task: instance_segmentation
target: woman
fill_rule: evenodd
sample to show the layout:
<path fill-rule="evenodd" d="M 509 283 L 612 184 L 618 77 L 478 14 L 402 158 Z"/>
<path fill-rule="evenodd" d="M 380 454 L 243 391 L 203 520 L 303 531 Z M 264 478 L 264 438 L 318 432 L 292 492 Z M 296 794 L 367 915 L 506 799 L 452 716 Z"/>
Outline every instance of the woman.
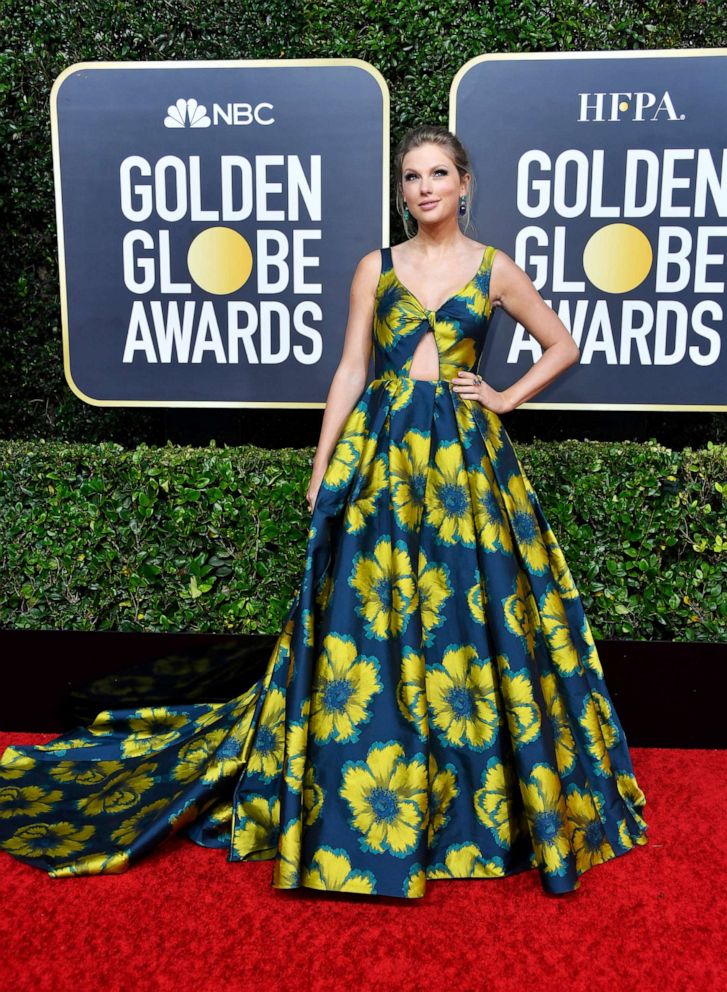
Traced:
<path fill-rule="evenodd" d="M 563 554 L 498 416 L 530 398 L 578 360 L 578 348 L 524 273 L 505 253 L 466 238 L 458 223 L 469 215 L 471 171 L 462 143 L 443 127 L 419 127 L 403 138 L 395 160 L 398 205 L 417 233 L 406 243 L 366 254 L 355 271 L 343 355 L 331 385 L 306 500 L 312 512 L 304 572 L 263 678 L 229 703 L 103 711 L 89 727 L 40 747 L 9 747 L 0 760 L 0 843 L 6 851 L 59 877 L 122 871 L 164 837 L 182 828 L 198 844 L 226 848 L 229 860 L 274 860 L 272 885 L 415 898 L 424 896 L 427 879 L 497 878 L 535 867 L 546 893 L 573 892 L 585 870 L 646 843 L 643 793 L 636 783 L 623 730 L 610 700 L 588 623 Z M 476 372 L 492 310 L 501 305 L 542 344 L 545 353 L 519 381 L 498 393 Z M 367 387 L 365 378 L 373 345 L 376 376 Z"/>

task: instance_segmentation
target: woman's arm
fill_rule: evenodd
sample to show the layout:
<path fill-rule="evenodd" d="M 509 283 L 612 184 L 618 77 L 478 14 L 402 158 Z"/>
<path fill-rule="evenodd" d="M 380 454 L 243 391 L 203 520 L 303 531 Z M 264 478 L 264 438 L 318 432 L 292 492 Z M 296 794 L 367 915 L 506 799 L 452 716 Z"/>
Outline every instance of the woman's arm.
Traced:
<path fill-rule="evenodd" d="M 374 312 L 374 300 L 381 269 L 381 254 L 378 249 L 364 256 L 359 262 L 352 278 L 349 305 L 349 312 L 341 358 L 329 388 L 318 444 L 314 458 L 310 483 L 306 496 L 311 512 L 314 505 L 317 493 L 336 444 L 340 437 L 345 421 L 359 399 L 365 388 L 373 340 L 372 332 Z"/>
<path fill-rule="evenodd" d="M 493 307 L 500 306 L 535 338 L 543 348 L 543 354 L 521 378 L 500 393 L 484 382 L 476 386 L 473 373 L 461 372 L 452 382 L 457 383 L 462 376 L 457 392 L 464 397 L 477 399 L 486 407 L 499 414 L 513 410 L 539 392 L 580 359 L 580 350 L 559 317 L 543 300 L 529 277 L 507 254 L 498 250 L 493 260 L 490 281 L 490 299 Z"/>

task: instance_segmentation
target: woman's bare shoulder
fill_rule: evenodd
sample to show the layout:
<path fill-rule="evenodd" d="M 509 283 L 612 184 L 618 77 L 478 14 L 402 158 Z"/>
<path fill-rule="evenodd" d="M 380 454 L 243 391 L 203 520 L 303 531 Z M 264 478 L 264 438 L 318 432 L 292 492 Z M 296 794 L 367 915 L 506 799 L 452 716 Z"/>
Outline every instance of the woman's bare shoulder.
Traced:
<path fill-rule="evenodd" d="M 381 265 L 381 249 L 377 248 L 364 254 L 360 259 L 357 265 L 357 269 L 369 273 L 374 271 L 379 272 Z"/>
<path fill-rule="evenodd" d="M 361 256 L 356 266 L 352 281 L 352 292 L 356 293 L 360 292 L 365 295 L 372 295 L 376 290 L 381 272 L 381 253 L 379 249 L 375 249 Z"/>

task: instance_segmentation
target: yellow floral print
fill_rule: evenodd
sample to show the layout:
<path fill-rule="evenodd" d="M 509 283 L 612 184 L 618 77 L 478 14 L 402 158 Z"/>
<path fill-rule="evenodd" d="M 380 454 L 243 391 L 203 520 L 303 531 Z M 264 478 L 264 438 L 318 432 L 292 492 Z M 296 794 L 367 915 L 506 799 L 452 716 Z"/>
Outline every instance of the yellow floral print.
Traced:
<path fill-rule="evenodd" d="M 375 458 L 378 442 L 377 437 L 370 437 L 365 443 L 358 470 L 358 479 L 347 503 L 344 515 L 344 527 L 348 533 L 357 534 L 364 530 L 370 517 L 375 513 L 377 501 L 389 488 L 386 460 L 381 456 Z"/>
<path fill-rule="evenodd" d="M 392 268 L 381 274 L 377 289 L 374 331 L 378 344 L 385 350 L 391 349 L 400 339 L 416 332 L 421 324 L 421 306 L 399 282 L 395 274 L 395 270 Z"/>
<path fill-rule="evenodd" d="M 414 727 L 420 738 L 425 741 L 428 737 L 428 714 L 425 681 L 425 664 L 424 655 L 407 645 L 403 651 L 401 670 L 401 677 L 398 682 L 396 690 L 396 697 L 400 712 Z"/>
<path fill-rule="evenodd" d="M 410 557 L 404 543 L 400 541 L 393 546 L 390 537 L 386 535 L 378 540 L 371 557 L 360 552 L 355 555 L 352 570 L 347 582 L 358 594 L 359 603 L 355 611 L 366 621 L 365 630 L 372 637 L 381 640 L 399 636 L 406 628 L 416 605 L 416 585 Z"/>
<path fill-rule="evenodd" d="M 487 553 L 503 553 L 511 554 L 513 550 L 512 536 L 505 505 L 499 492 L 492 465 L 485 460 L 481 468 L 468 470 L 468 475 L 473 509 L 475 530 L 479 544 Z"/>
<path fill-rule="evenodd" d="M 310 728 L 316 742 L 320 744 L 331 742 L 343 744 L 353 742 L 359 739 L 361 727 L 371 720 L 371 706 L 373 697 L 382 691 L 383 685 L 379 676 L 379 660 L 374 656 L 362 655 L 352 637 L 331 633 L 325 637 L 322 650 L 319 656 L 312 689 Z"/>
<path fill-rule="evenodd" d="M 144 793 L 151 789 L 159 779 L 154 774 L 157 767 L 154 762 L 145 762 L 136 767 L 110 772 L 101 786 L 86 797 L 76 800 L 76 807 L 86 816 L 96 816 L 102 813 L 115 813 L 122 812 L 138 804 Z"/>
<path fill-rule="evenodd" d="M 430 473 L 426 501 L 426 519 L 437 531 L 438 540 L 445 544 L 460 543 L 468 547 L 473 547 L 475 543 L 475 535 L 473 511 L 469 490 L 468 475 L 462 459 L 462 450 L 456 442 L 443 442 L 438 448 Z"/>
<path fill-rule="evenodd" d="M 427 841 L 428 848 L 432 849 L 436 845 L 439 834 L 449 822 L 451 818 L 450 810 L 455 800 L 461 794 L 457 782 L 457 772 L 454 766 L 450 763 L 440 769 L 434 756 L 430 751 L 429 760 L 429 780 L 430 784 L 428 832 Z"/>
<path fill-rule="evenodd" d="M 569 821 L 570 842 L 576 858 L 576 868 L 579 874 L 593 866 L 613 858 L 614 852 L 605 834 L 599 810 L 590 793 L 586 790 L 580 790 L 574 785 L 569 788 L 566 799 Z"/>
<path fill-rule="evenodd" d="M 163 707 L 138 708 L 135 716 L 129 719 L 128 726 L 132 732 L 122 742 L 122 753 L 124 757 L 136 757 L 146 755 L 162 749 L 180 736 L 180 729 L 189 723 L 189 717 L 182 713 L 175 713 Z M 90 729 L 95 733 L 111 732 L 113 728 L 113 718 L 109 719 L 104 714 L 96 719 Z"/>
<path fill-rule="evenodd" d="M 168 799 L 159 799 L 142 808 L 136 813 L 121 823 L 119 827 L 112 832 L 111 837 L 112 841 L 121 846 L 129 845 L 147 829 L 149 825 L 158 821 L 160 813 L 167 810 L 182 793 L 178 792 Z"/>
<path fill-rule="evenodd" d="M 487 623 L 485 608 L 487 601 L 486 593 L 481 583 L 477 581 L 466 592 L 468 608 L 472 619 L 483 625 Z"/>
<path fill-rule="evenodd" d="M 552 660 L 559 673 L 565 676 L 571 676 L 582 673 L 582 665 L 578 652 L 571 635 L 568 619 L 562 600 L 556 589 L 552 588 L 540 598 L 540 616 L 542 628 L 550 654 Z"/>
<path fill-rule="evenodd" d="M 367 414 L 364 408 L 357 406 L 349 415 L 344 425 L 339 439 L 332 454 L 322 481 L 322 485 L 329 489 L 340 489 L 349 483 L 360 460 L 368 428 Z"/>
<path fill-rule="evenodd" d="M 397 522 L 404 531 L 416 531 L 421 524 L 427 478 L 431 438 L 430 434 L 411 429 L 405 434 L 401 444 L 392 443 L 390 447 L 389 462 L 391 497 L 393 507 Z"/>
<path fill-rule="evenodd" d="M 535 698 L 533 685 L 525 669 L 515 672 L 503 671 L 501 677 L 501 685 L 507 719 L 513 745 L 517 749 L 531 743 L 540 736 L 541 726 L 541 715 L 540 708 Z"/>
<path fill-rule="evenodd" d="M 69 760 L 61 760 L 52 767 L 49 773 L 52 778 L 59 782 L 76 782 L 81 785 L 90 787 L 106 781 L 114 773 L 122 771 L 124 767 L 123 762 L 117 761 L 97 761 L 91 767 Z"/>
<path fill-rule="evenodd" d="M 219 729 L 194 738 L 180 748 L 179 759 L 171 774 L 179 782 L 188 783 L 196 780 L 201 777 L 205 766 L 211 759 L 214 753 L 224 740 L 226 735 L 225 730 Z"/>
<path fill-rule="evenodd" d="M 22 753 L 19 749 L 12 746 L 7 746 L 0 757 L 0 768 L 2 772 L 2 778 L 5 780 L 13 780 L 21 777 L 33 769 L 36 765 L 36 759 Z"/>
<path fill-rule="evenodd" d="M 431 723 L 440 731 L 440 737 L 444 746 L 467 747 L 480 751 L 491 745 L 504 721 L 491 660 L 479 658 L 476 648 L 470 644 L 453 644 L 445 652 L 441 662 L 428 667 L 426 675 L 427 698 L 429 702 Z"/>
<path fill-rule="evenodd" d="M 278 774 L 281 768 L 284 749 L 286 704 L 284 694 L 276 687 L 271 687 L 268 691 L 261 711 L 252 749 L 247 763 L 249 771 L 256 773 L 267 781 L 272 781 Z"/>
<path fill-rule="evenodd" d="M 65 820 L 52 823 L 36 822 L 20 827 L 12 837 L 2 842 L 2 847 L 11 853 L 21 857 L 34 858 L 47 857 L 52 858 L 67 857 L 81 851 L 87 842 L 95 833 L 96 827 L 90 824 L 80 827 Z"/>
<path fill-rule="evenodd" d="M 299 886 L 302 838 L 302 826 L 299 819 L 291 819 L 280 832 L 278 843 L 278 855 L 275 859 L 273 870 L 273 886 L 281 888 L 293 888 Z"/>
<path fill-rule="evenodd" d="M 376 741 L 368 750 L 365 760 L 344 762 L 340 793 L 351 809 L 351 826 L 362 835 L 359 841 L 363 850 L 378 853 L 388 852 L 401 858 L 416 847 L 428 811 L 427 782 L 427 769 L 423 754 L 416 754 L 407 761 L 403 746 L 395 741 Z"/>
<path fill-rule="evenodd" d="M 302 797 L 302 806 L 304 814 L 304 823 L 306 826 L 315 823 L 321 814 L 325 797 L 324 791 L 315 778 L 315 768 L 311 764 L 306 770 L 303 780 Z"/>
<path fill-rule="evenodd" d="M 478 845 L 472 842 L 463 843 L 450 845 L 447 849 L 443 863 L 437 863 L 428 869 L 426 874 L 429 879 L 492 877 L 501 877 L 505 874 L 502 859 L 496 856 L 487 860 Z"/>
<path fill-rule="evenodd" d="M 514 474 L 508 480 L 507 487 L 500 490 L 512 528 L 516 545 L 526 569 L 535 574 L 543 574 L 548 567 L 549 561 L 548 554 L 533 507 L 529 499 L 521 475 Z"/>
<path fill-rule="evenodd" d="M 482 777 L 482 787 L 476 790 L 473 797 L 474 807 L 477 818 L 491 833 L 498 845 L 505 849 L 510 849 L 518 835 L 525 829 L 524 818 L 521 804 L 518 800 L 519 791 L 517 774 L 512 763 L 503 764 L 498 758 L 492 757 L 488 762 Z"/>
<path fill-rule="evenodd" d="M 280 817 L 280 805 L 278 797 L 267 798 L 262 795 L 251 794 L 235 805 L 235 821 L 233 835 L 233 848 L 238 860 L 268 860 L 272 851 L 277 849 Z"/>
<path fill-rule="evenodd" d="M 608 750 L 615 746 L 619 739 L 619 731 L 611 717 L 611 708 L 609 703 L 601 693 L 592 691 L 585 698 L 579 719 L 579 723 L 585 733 L 586 747 L 593 760 L 595 773 L 610 777 L 613 773 Z"/>
<path fill-rule="evenodd" d="M 543 536 L 549 557 L 551 572 L 560 596 L 564 599 L 576 599 L 578 595 L 571 572 L 567 564 L 561 548 L 551 528 L 547 527 L 543 532 Z"/>
<path fill-rule="evenodd" d="M 540 626 L 540 621 L 537 605 L 527 578 L 524 573 L 520 572 L 516 580 L 514 594 L 503 599 L 503 619 L 507 629 L 521 638 L 530 657 L 534 657 L 534 651 L 536 632 Z"/>
<path fill-rule="evenodd" d="M 30 785 L 25 787 L 10 786 L 0 789 L 0 818 L 10 818 L 20 816 L 32 816 L 45 814 L 51 812 L 53 805 L 61 799 L 63 794 L 58 790 L 47 791 L 39 786 Z"/>
<path fill-rule="evenodd" d="M 586 649 L 582 656 L 583 664 L 594 672 L 598 678 L 603 679 L 603 670 L 588 620 L 584 616 L 582 624 L 580 628 L 581 635 L 586 646 Z"/>
<path fill-rule="evenodd" d="M 301 793 L 306 763 L 306 745 L 308 737 L 307 719 L 304 719 L 290 723 L 287 730 L 285 744 L 286 763 L 285 768 L 285 784 L 292 792 Z M 306 699 L 306 705 L 309 709 L 310 701 Z"/>
<path fill-rule="evenodd" d="M 444 623 L 447 604 L 451 599 L 453 591 L 449 569 L 447 565 L 428 560 L 425 551 L 420 548 L 418 574 L 418 603 L 424 644 L 428 646 L 432 644 L 436 630 Z"/>
<path fill-rule="evenodd" d="M 403 893 L 406 898 L 420 898 L 425 895 L 426 885 L 426 871 L 421 865 L 415 864 L 410 870 L 403 884 Z"/>
<path fill-rule="evenodd" d="M 534 849 L 538 862 L 547 874 L 560 875 L 565 874 L 567 857 L 570 851 L 566 805 L 562 792 L 559 778 L 554 769 L 544 762 L 539 762 L 534 767 L 524 784 L 522 791 Z"/>
<path fill-rule="evenodd" d="M 546 713 L 549 718 L 555 743 L 555 756 L 559 774 L 563 776 L 571 772 L 577 759 L 577 746 L 572 730 L 566 705 L 562 695 L 558 692 L 558 682 L 555 674 L 551 673 L 540 677 L 541 686 L 546 705 Z"/>
<path fill-rule="evenodd" d="M 315 889 L 366 894 L 374 894 L 376 890 L 376 881 L 373 872 L 353 869 L 348 852 L 343 849 L 336 849 L 323 845 L 314 853 L 310 868 L 304 868 L 302 878 L 304 884 Z"/>
<path fill-rule="evenodd" d="M 81 856 L 68 865 L 59 865 L 48 873 L 51 878 L 63 878 L 77 876 L 90 876 L 104 874 L 120 874 L 128 869 L 130 859 L 127 851 L 118 851 L 109 854 L 101 853 Z"/>

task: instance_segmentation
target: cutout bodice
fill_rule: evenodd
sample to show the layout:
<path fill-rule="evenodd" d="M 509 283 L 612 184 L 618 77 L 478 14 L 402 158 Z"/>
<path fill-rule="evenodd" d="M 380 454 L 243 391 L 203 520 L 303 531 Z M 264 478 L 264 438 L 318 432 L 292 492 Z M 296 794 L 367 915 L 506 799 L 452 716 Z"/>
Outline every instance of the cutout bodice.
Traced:
<path fill-rule="evenodd" d="M 415 350 L 423 335 L 432 330 L 439 356 L 440 379 L 450 381 L 461 369 L 475 371 L 480 360 L 491 315 L 489 287 L 492 264 L 496 249 L 488 245 L 484 251 L 481 264 L 475 276 L 436 310 L 429 310 L 400 282 L 394 270 L 390 248 L 381 248 L 382 266 L 376 292 L 373 330 L 375 371 L 376 378 L 408 376 Z"/>

